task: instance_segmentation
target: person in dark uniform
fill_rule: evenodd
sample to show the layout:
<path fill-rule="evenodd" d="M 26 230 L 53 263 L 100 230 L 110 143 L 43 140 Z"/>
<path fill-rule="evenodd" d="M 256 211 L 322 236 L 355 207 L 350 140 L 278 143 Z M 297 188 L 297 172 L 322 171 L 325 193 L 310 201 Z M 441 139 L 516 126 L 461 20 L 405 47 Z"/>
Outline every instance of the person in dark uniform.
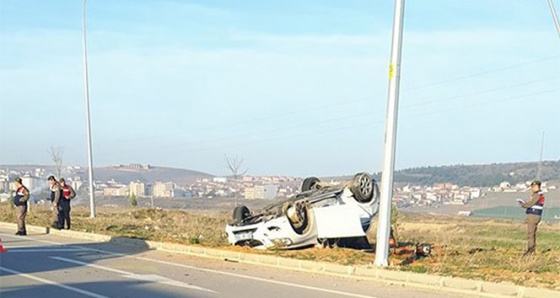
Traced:
<path fill-rule="evenodd" d="M 54 176 L 49 176 L 48 179 L 47 179 L 50 185 L 51 194 L 50 197 L 50 201 L 52 202 L 53 218 L 54 216 L 53 228 L 61 229 L 60 212 L 61 207 L 60 204 L 60 199 L 62 196 L 62 191 L 59 184 L 55 178 Z"/>
<path fill-rule="evenodd" d="M 27 212 L 28 207 L 29 193 L 28 189 L 22 183 L 22 179 L 18 177 L 15 179 L 16 191 L 13 200 L 13 202 L 16 207 L 16 214 L 18 230 L 15 235 L 23 236 L 27 235 L 26 230 L 25 220 Z"/>
<path fill-rule="evenodd" d="M 62 196 L 60 199 L 59 204 L 61 208 L 59 210 L 59 215 L 58 220 L 60 228 L 64 228 L 66 225 L 66 229 L 70 229 L 70 214 L 71 208 L 70 204 L 72 199 L 76 196 L 76 194 L 72 187 L 66 184 L 64 178 L 59 178 L 59 185 L 62 191 Z"/>
<path fill-rule="evenodd" d="M 536 180 L 531 183 L 531 189 L 532 193 L 530 198 L 528 201 L 521 204 L 521 207 L 526 209 L 526 217 L 525 222 L 527 223 L 528 231 L 528 247 L 526 251 L 523 256 L 528 256 L 534 254 L 536 245 L 536 235 L 538 224 L 540 223 L 544 206 L 545 197 L 541 189 L 541 182 Z"/>

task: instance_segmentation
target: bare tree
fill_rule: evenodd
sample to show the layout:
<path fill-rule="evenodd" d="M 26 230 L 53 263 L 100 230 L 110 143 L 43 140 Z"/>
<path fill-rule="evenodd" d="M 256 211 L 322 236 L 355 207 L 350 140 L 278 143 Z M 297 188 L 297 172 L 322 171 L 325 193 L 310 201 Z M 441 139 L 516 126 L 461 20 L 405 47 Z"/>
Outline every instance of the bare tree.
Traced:
<path fill-rule="evenodd" d="M 48 152 L 56 168 L 57 172 L 57 178 L 58 180 L 61 176 L 63 161 L 64 147 L 60 146 L 56 147 L 51 146 Z"/>
<path fill-rule="evenodd" d="M 225 160 L 227 168 L 229 169 L 233 177 L 235 185 L 236 191 L 234 199 L 235 199 L 235 205 L 237 205 L 237 190 L 238 178 L 246 174 L 248 170 L 247 169 L 243 170 L 241 170 L 242 165 L 244 160 L 243 159 L 236 156 L 231 157 L 227 155 L 225 155 Z"/>

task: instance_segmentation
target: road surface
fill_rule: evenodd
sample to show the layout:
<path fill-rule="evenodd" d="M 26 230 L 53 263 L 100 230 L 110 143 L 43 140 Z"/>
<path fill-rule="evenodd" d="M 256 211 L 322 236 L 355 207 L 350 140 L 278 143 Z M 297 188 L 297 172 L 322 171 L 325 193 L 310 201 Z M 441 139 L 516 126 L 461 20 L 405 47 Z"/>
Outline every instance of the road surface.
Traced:
<path fill-rule="evenodd" d="M 468 297 L 447 293 L 430 292 L 413 288 L 387 285 L 383 283 L 271 268 L 212 259 L 195 257 L 106 242 L 101 243 L 42 234 L 33 234 L 23 237 L 13 235 L 12 231 L 0 229 L 0 237 L 4 246 L 8 251 L 0 254 L 0 298 L 89 297 L 123 297 L 146 298 L 159 297 L 163 298 L 182 297 L 241 297 L 245 298 L 270 297 L 288 297 L 293 298 L 306 297 L 337 298 L 342 297 L 375 298 L 414 297 Z"/>

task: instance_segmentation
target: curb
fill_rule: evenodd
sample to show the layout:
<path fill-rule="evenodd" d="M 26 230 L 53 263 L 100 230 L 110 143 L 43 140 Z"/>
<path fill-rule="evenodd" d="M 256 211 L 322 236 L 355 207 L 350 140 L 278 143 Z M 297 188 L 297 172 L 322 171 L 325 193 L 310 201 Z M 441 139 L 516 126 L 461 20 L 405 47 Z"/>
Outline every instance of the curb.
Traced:
<path fill-rule="evenodd" d="M 59 230 L 43 227 L 27 225 L 27 230 L 32 232 L 102 242 L 109 242 L 132 246 L 140 246 L 150 249 L 162 251 L 236 262 L 257 265 L 314 273 L 318 273 L 365 280 L 373 280 L 391 284 L 457 293 L 475 295 L 481 297 L 524 297 L 528 298 L 549 297 L 560 297 L 560 291 L 541 288 L 536 288 L 520 286 L 508 282 L 496 283 L 451 277 L 447 277 L 409 272 L 396 271 L 367 266 L 350 266 L 302 260 L 273 256 L 236 252 L 211 248 L 128 238 L 115 237 L 104 235 L 66 230 Z M 0 228 L 17 230 L 17 224 L 0 222 Z"/>

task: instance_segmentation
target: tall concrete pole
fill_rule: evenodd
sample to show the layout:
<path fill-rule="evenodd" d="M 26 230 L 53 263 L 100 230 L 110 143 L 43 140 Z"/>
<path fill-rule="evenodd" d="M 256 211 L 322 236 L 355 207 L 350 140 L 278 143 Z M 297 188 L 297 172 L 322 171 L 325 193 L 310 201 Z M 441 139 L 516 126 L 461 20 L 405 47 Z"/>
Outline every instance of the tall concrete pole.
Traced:
<path fill-rule="evenodd" d="M 543 159 L 544 145 L 545 131 L 543 131 L 542 135 L 540 152 L 540 156 L 538 166 L 537 175 L 536 179 L 539 180 L 541 180 Z"/>
<path fill-rule="evenodd" d="M 560 38 L 560 25 L 556 11 L 553 3 L 552 0 L 548 0 L 548 3 L 552 14 L 553 20 L 559 36 Z"/>
<path fill-rule="evenodd" d="M 95 218 L 95 203 L 94 196 L 93 173 L 92 143 L 91 138 L 91 128 L 90 105 L 89 93 L 88 72 L 87 53 L 86 30 L 86 0 L 83 0 L 82 30 L 83 44 L 83 51 L 84 81 L 85 93 L 86 109 L 87 143 L 88 165 L 89 196 L 90 200 L 90 218 Z"/>
<path fill-rule="evenodd" d="M 384 148 L 381 186 L 380 209 L 379 209 L 376 253 L 374 265 L 379 266 L 388 266 L 389 242 L 391 223 L 391 204 L 393 193 L 393 175 L 394 169 L 397 127 L 398 107 L 400 76 L 400 71 L 402 40 L 404 20 L 404 0 L 395 0 L 395 6 L 393 27 L 392 40 L 391 59 L 389 69 L 389 90 L 384 142 Z"/>

